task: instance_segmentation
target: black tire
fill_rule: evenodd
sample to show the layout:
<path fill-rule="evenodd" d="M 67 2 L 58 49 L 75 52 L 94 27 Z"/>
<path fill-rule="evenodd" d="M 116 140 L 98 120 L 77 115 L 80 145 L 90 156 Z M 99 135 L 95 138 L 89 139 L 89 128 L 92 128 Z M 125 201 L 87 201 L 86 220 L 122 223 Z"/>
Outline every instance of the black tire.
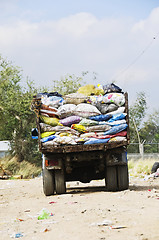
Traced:
<path fill-rule="evenodd" d="M 151 172 L 151 173 L 155 173 L 159 167 L 159 162 L 155 162 L 152 167 Z"/>
<path fill-rule="evenodd" d="M 106 168 L 105 179 L 106 189 L 109 191 L 117 191 L 117 174 L 116 167 L 114 166 L 107 166 Z"/>
<path fill-rule="evenodd" d="M 64 194 L 66 191 L 66 185 L 64 173 L 62 170 L 56 170 L 55 173 L 55 185 L 56 193 L 59 194 Z"/>
<path fill-rule="evenodd" d="M 129 185 L 129 180 L 128 171 L 128 167 L 127 165 L 123 165 L 121 166 L 117 166 L 117 176 L 118 190 L 120 191 L 128 189 Z"/>
<path fill-rule="evenodd" d="M 46 167 L 44 167 L 43 172 L 43 191 L 46 196 L 49 196 L 54 194 L 55 188 L 54 176 L 54 172 L 50 170 L 46 169 Z"/>

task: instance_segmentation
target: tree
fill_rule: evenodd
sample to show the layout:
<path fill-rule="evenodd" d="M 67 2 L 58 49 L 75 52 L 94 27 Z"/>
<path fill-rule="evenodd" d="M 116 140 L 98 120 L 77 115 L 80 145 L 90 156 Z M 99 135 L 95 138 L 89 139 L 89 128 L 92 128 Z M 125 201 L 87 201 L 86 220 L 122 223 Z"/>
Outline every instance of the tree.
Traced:
<path fill-rule="evenodd" d="M 142 141 L 145 141 L 145 147 L 144 151 L 147 152 L 158 152 L 159 133 L 159 111 L 154 111 L 154 113 L 149 115 L 148 118 L 148 120 L 144 122 L 143 126 L 140 131 L 140 134 Z"/>
<path fill-rule="evenodd" d="M 19 161 L 26 160 L 30 161 L 34 161 L 36 156 L 38 156 L 37 145 L 31 138 L 31 130 L 34 125 L 35 128 L 35 117 L 34 113 L 30 111 L 30 106 L 33 95 L 38 91 L 34 87 L 32 82 L 27 81 L 27 88 L 25 89 L 20 86 L 20 82 L 22 77 L 22 72 L 19 67 L 14 66 L 9 62 L 0 56 L 0 140 L 10 140 L 13 154 L 16 155 Z"/>
<path fill-rule="evenodd" d="M 135 142 L 138 141 L 137 131 L 139 134 L 140 130 L 140 129 L 143 123 L 144 118 L 145 118 L 147 107 L 146 96 L 144 92 L 139 92 L 138 94 L 137 92 L 137 97 L 134 105 L 130 106 L 129 110 L 129 114 L 130 128 L 131 142 Z"/>
<path fill-rule="evenodd" d="M 53 82 L 53 86 L 54 84 L 53 90 L 59 92 L 60 94 L 64 95 L 76 92 L 78 89 L 84 82 L 82 77 L 78 77 L 73 74 L 73 75 L 68 74 L 61 78 L 61 80 L 54 80 Z M 87 72 L 82 74 L 83 76 L 87 74 Z"/>
<path fill-rule="evenodd" d="M 141 126 L 142 128 L 143 120 L 144 120 L 147 108 L 146 96 L 144 92 L 139 92 L 138 94 L 137 92 L 137 97 L 135 102 L 134 105 L 130 106 L 129 110 L 129 114 L 130 132 L 130 142 L 133 143 L 139 143 L 139 151 L 142 155 L 143 149 L 143 142 L 140 135 L 141 135 L 140 132 Z M 134 145 L 130 145 L 128 148 L 128 151 L 131 152 L 138 152 L 138 151 Z"/>

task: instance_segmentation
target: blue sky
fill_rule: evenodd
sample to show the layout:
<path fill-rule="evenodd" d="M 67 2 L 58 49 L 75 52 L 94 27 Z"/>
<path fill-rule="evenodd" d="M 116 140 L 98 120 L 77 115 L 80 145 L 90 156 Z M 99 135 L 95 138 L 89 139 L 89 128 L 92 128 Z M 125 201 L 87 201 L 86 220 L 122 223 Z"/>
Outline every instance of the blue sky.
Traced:
<path fill-rule="evenodd" d="M 159 5 L 159 1 L 157 0 L 110 0 L 112 1 L 106 0 L 57 0 L 59 1 L 53 0 L 45 0 L 47 1 L 39 0 L 1 0 L 2 4 L 5 8 L 5 12 L 6 16 L 10 17 L 11 15 L 16 17 L 21 16 L 22 18 L 23 13 L 27 13 L 24 15 L 34 21 L 44 19 L 42 20 L 55 19 L 59 19 L 67 16 L 73 14 L 80 12 L 89 12 L 96 16 L 100 18 L 106 17 L 131 17 L 138 20 L 147 16 L 151 10 Z M 36 13 L 33 17 L 31 13 L 32 12 Z M 30 16 L 28 15 L 30 11 Z"/>
<path fill-rule="evenodd" d="M 0 16 L 0 54 L 10 60 L 16 65 L 20 66 L 23 70 L 24 80 L 27 75 L 38 86 L 46 86 L 51 87 L 54 80 L 59 79 L 67 74 L 74 74 L 79 76 L 83 70 L 91 72 L 86 82 L 91 83 L 92 72 L 97 72 L 97 80 L 94 84 L 100 83 L 105 84 L 114 81 L 125 91 L 129 91 L 129 97 L 131 104 L 135 98 L 137 92 L 143 91 L 146 93 L 150 111 L 154 109 L 159 110 L 158 103 L 159 73 L 158 69 L 159 55 L 159 0 L 76 0 L 60 0 L 56 1 L 52 0 L 0 0 L 1 15 Z M 23 86 L 26 83 L 22 82 Z"/>

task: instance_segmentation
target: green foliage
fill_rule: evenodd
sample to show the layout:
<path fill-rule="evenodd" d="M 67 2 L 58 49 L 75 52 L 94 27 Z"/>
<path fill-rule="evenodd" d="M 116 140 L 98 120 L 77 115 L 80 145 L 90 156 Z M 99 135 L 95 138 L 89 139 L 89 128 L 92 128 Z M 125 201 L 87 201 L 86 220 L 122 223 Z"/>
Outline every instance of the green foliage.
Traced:
<path fill-rule="evenodd" d="M 144 152 L 147 153 L 155 153 L 159 151 L 158 147 L 159 137 L 159 111 L 154 111 L 153 114 L 148 115 L 145 121 L 144 120 L 146 114 L 147 106 L 146 101 L 146 97 L 145 93 L 142 92 L 137 94 L 137 98 L 135 104 L 131 106 L 130 107 L 129 111 L 130 129 L 130 137 L 131 143 L 138 143 L 139 141 L 137 134 L 137 132 L 138 132 L 141 144 L 142 143 L 144 143 Z M 130 144 L 128 147 L 128 152 L 130 153 L 135 152 L 133 153 L 138 153 L 139 151 L 139 145 L 137 144 Z M 135 126 L 136 124 L 136 128 L 135 130 Z"/>
<path fill-rule="evenodd" d="M 5 60 L 0 56 L 0 116 L 0 140 L 10 140 L 12 149 L 11 152 L 16 155 L 19 161 L 25 160 L 31 161 L 39 154 L 37 150 L 37 145 L 31 138 L 31 131 L 32 127 L 35 127 L 35 117 L 34 113 L 30 111 L 30 106 L 32 99 L 32 97 L 37 91 L 31 82 L 27 81 L 27 89 L 23 89 L 20 85 L 20 81 L 22 77 L 21 70 Z"/>
<path fill-rule="evenodd" d="M 139 133 L 140 131 L 140 129 L 143 123 L 144 118 L 146 113 L 147 107 L 146 96 L 144 92 L 139 92 L 138 94 L 137 92 L 137 97 L 134 105 L 130 106 L 129 111 L 129 116 L 130 130 L 131 142 L 138 142 L 137 130 Z"/>
<path fill-rule="evenodd" d="M 4 59 L 0 55 L 0 140 L 10 140 L 12 149 L 11 150 L 12 154 L 17 156 L 18 161 L 22 161 L 25 160 L 32 163 L 37 163 L 35 164 L 41 166 L 41 155 L 38 150 L 38 145 L 36 140 L 32 140 L 31 135 L 31 129 L 36 127 L 36 117 L 34 113 L 30 111 L 30 107 L 33 96 L 40 92 L 49 91 L 46 89 L 35 89 L 33 82 L 27 81 L 27 88 L 22 88 L 20 84 L 22 77 L 22 72 L 20 68 L 12 65 L 13 64 Z M 151 145 L 148 143 L 155 143 L 159 142 L 159 112 L 154 112 L 154 114 L 150 115 L 147 121 L 144 122 L 144 118 L 146 113 L 147 107 L 146 100 L 146 96 L 144 92 L 137 93 L 136 101 L 134 105 L 130 106 L 129 110 L 130 124 L 130 137 L 131 143 L 137 143 L 138 141 L 136 130 L 138 131 L 141 142 L 145 141 L 147 145 L 145 152 L 156 151 L 156 145 Z M 88 77 L 88 71 L 82 73 L 80 77 L 74 75 L 65 75 L 62 79 L 58 81 L 54 81 L 54 88 L 50 91 L 57 91 L 63 95 L 75 92 L 79 89 L 78 88 L 85 84 L 84 79 L 86 77 Z M 130 153 L 131 152 L 138 152 L 138 147 L 130 145 L 128 149 Z M 91 75 L 91 79 L 96 80 L 96 73 L 93 73 L 93 78 Z M 135 122 L 136 128 L 135 130 L 134 124 Z"/>
<path fill-rule="evenodd" d="M 61 80 L 56 80 L 56 81 L 54 80 L 53 82 L 54 86 L 53 91 L 56 91 L 63 95 L 64 95 L 76 92 L 81 85 L 82 87 L 82 84 L 84 84 L 83 78 L 82 77 L 78 77 L 73 74 L 74 75 L 67 75 L 61 78 Z M 88 73 L 83 73 L 86 74 Z"/>

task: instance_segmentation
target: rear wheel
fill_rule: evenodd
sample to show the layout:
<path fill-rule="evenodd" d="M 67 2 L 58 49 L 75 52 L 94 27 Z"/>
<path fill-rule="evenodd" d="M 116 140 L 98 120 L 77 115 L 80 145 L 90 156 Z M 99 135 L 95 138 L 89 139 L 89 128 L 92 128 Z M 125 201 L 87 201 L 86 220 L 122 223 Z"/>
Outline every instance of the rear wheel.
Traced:
<path fill-rule="evenodd" d="M 118 188 L 119 192 L 120 190 L 124 190 L 128 189 L 129 185 L 129 181 L 128 170 L 128 166 L 126 165 L 120 165 L 122 166 L 117 166 L 117 176 Z"/>
<path fill-rule="evenodd" d="M 44 167 L 43 172 L 43 190 L 45 195 L 48 196 L 53 195 L 55 190 L 54 174 L 54 172 L 50 170 L 46 169 L 46 167 Z"/>
<path fill-rule="evenodd" d="M 55 183 L 56 193 L 58 194 L 62 194 L 66 192 L 66 185 L 64 173 L 62 170 L 56 170 L 55 173 Z"/>
<path fill-rule="evenodd" d="M 107 166 L 106 169 L 105 177 L 106 189 L 109 191 L 117 191 L 117 175 L 116 166 Z"/>

